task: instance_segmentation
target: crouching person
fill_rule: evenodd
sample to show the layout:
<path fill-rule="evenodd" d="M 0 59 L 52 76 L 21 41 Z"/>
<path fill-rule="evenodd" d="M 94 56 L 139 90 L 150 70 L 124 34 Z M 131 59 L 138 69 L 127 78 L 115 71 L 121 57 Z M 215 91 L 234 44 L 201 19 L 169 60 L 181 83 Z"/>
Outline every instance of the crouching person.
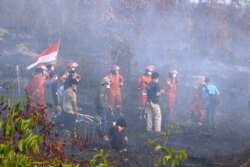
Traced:
<path fill-rule="evenodd" d="M 107 146 L 112 149 L 121 153 L 123 152 L 127 152 L 127 144 L 128 138 L 125 131 L 127 127 L 127 123 L 125 119 L 124 118 L 120 118 L 115 124 L 115 125 L 110 128 L 107 133 L 105 133 L 102 131 L 100 131 L 101 139 L 102 137 L 103 141 L 100 145 L 100 147 L 105 147 Z"/>

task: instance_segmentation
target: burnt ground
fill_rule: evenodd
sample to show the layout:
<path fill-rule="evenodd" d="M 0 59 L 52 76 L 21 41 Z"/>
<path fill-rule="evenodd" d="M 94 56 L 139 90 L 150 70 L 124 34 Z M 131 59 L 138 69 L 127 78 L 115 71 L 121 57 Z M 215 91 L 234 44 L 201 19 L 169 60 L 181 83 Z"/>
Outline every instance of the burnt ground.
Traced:
<path fill-rule="evenodd" d="M 216 119 L 216 130 L 207 130 L 206 127 L 188 123 L 189 110 L 191 101 L 192 98 L 187 97 L 193 90 L 181 92 L 188 87 L 183 84 L 179 88 L 175 116 L 174 132 L 172 132 L 167 143 L 168 146 L 175 149 L 182 149 L 186 151 L 188 155 L 188 159 L 183 162 L 180 166 L 191 167 L 203 167 L 207 166 L 212 167 L 222 166 L 229 167 L 235 167 L 245 164 L 250 158 L 250 136 L 249 132 L 250 124 L 250 113 L 247 106 L 248 98 L 245 91 L 232 90 L 227 93 L 222 89 L 222 95 L 221 102 L 217 108 Z M 110 158 L 115 165 L 116 166 L 127 166 L 131 167 L 146 166 L 152 167 L 159 156 L 159 154 L 155 152 L 147 142 L 147 138 L 153 139 L 162 144 L 164 143 L 163 138 L 162 137 L 146 133 L 145 129 L 146 125 L 145 121 L 140 121 L 137 106 L 137 93 L 132 89 L 128 94 L 124 88 L 124 106 L 123 111 L 128 122 L 127 132 L 129 139 L 129 151 L 121 155 L 114 152 L 110 152 Z M 82 109 L 82 113 L 92 115 L 96 115 L 94 104 L 97 88 L 96 86 L 89 87 L 85 88 L 81 85 L 79 85 L 78 100 L 79 104 Z M 89 160 L 96 152 L 94 150 L 95 146 L 91 146 L 79 152 L 75 152 L 77 156 L 80 160 Z M 7 86 L 15 88 L 16 82 L 15 75 L 13 68 L 9 68 L 14 72 L 1 83 L 8 83 Z M 162 126 L 163 131 L 167 131 L 164 100 L 164 95 L 161 99 L 161 106 L 163 119 Z M 5 89 L 6 85 L 2 84 L 1 94 L 3 94 L 11 96 L 17 92 Z"/>
<path fill-rule="evenodd" d="M 219 166 L 232 167 L 236 167 L 246 163 L 250 156 L 250 136 L 249 132 L 250 124 L 250 113 L 247 106 L 249 97 L 245 87 L 235 85 L 228 82 L 220 82 L 219 87 L 221 91 L 221 102 L 217 109 L 216 118 L 216 124 L 217 128 L 214 130 L 207 130 L 204 126 L 200 126 L 193 124 L 188 124 L 189 110 L 193 93 L 193 88 L 189 88 L 191 84 L 182 80 L 178 91 L 174 125 L 175 131 L 171 134 L 167 145 L 172 148 L 177 149 L 184 149 L 188 155 L 188 159 L 180 166 L 202 166 L 200 167 L 208 166 L 215 167 Z M 159 156 L 146 141 L 147 138 L 153 139 L 162 144 L 164 143 L 163 139 L 159 136 L 152 135 L 148 135 L 145 130 L 146 125 L 144 121 L 140 121 L 137 106 L 137 91 L 134 83 L 130 83 L 130 87 L 123 88 L 124 106 L 123 111 L 128 122 L 127 132 L 129 139 L 129 151 L 122 155 L 112 152 L 110 157 L 116 166 L 129 166 L 133 167 L 142 166 L 152 166 Z M 80 83 L 78 95 L 78 102 L 84 114 L 96 115 L 94 101 L 95 103 L 96 92 L 98 88 L 98 84 L 87 86 Z M 17 83 L 14 64 L 10 63 L 2 67 L 2 71 L 1 78 L 6 78 L 1 81 L 1 94 L 17 97 Z M 80 160 L 88 160 L 97 152 L 93 150 L 94 145 L 76 154 Z M 31 73 L 22 68 L 21 75 L 21 88 L 26 84 Z M 161 106 L 163 119 L 162 126 L 163 131 L 167 130 L 166 122 L 164 96 L 161 99 Z M 242 75 L 238 72 L 234 74 L 236 80 L 239 78 L 245 78 L 246 74 Z M 21 97 L 23 97 L 23 91 L 21 91 Z M 7 63 L 10 58 L 6 58 Z M 6 59 L 3 56 L 2 60 Z M 184 75 L 179 78 L 184 78 Z M 227 79 L 231 76 L 226 76 Z M 243 84 L 239 82 L 237 84 Z"/>
<path fill-rule="evenodd" d="M 212 167 L 223 166 L 227 167 L 229 166 L 234 167 L 242 165 L 250 158 L 250 152 L 248 148 L 250 148 L 250 134 L 248 133 L 250 125 L 250 114 L 246 107 L 238 107 L 230 108 L 223 103 L 217 108 L 216 121 L 216 130 L 208 130 L 206 127 L 188 123 L 188 107 L 189 101 L 185 103 L 177 102 L 176 114 L 175 117 L 174 132 L 172 132 L 168 141 L 167 146 L 176 149 L 184 149 L 188 155 L 188 159 L 183 162 L 180 166 L 191 167 L 202 167 L 207 166 Z M 157 135 L 147 134 L 145 130 L 146 122 L 138 119 L 139 117 L 136 105 L 136 101 L 125 99 L 124 110 L 125 115 L 128 122 L 128 127 L 127 132 L 129 139 L 129 151 L 123 155 L 119 155 L 116 153 L 111 153 L 111 157 L 114 159 L 119 159 L 119 161 L 115 161 L 115 166 L 152 166 L 159 156 L 159 154 L 153 151 L 150 145 L 146 142 L 147 138 L 153 139 L 162 144 L 165 142 L 162 137 Z M 80 102 L 84 112 L 95 116 L 93 105 Z M 162 104 L 162 113 L 163 117 L 162 128 L 163 132 L 167 130 L 165 116 L 164 104 Z M 95 153 L 91 148 L 87 151 Z M 85 152 L 83 157 L 86 157 Z"/>

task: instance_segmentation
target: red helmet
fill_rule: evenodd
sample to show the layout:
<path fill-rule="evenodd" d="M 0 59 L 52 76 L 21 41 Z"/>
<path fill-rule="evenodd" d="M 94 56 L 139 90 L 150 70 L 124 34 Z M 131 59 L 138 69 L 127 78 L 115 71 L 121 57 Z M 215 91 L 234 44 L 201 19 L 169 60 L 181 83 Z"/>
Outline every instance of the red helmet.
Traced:
<path fill-rule="evenodd" d="M 70 68 L 74 68 L 78 66 L 79 65 L 75 62 L 68 62 L 66 65 L 66 67 L 72 69 Z"/>
<path fill-rule="evenodd" d="M 151 65 L 147 66 L 146 70 L 150 72 L 153 72 L 155 70 L 155 66 Z"/>
<path fill-rule="evenodd" d="M 169 72 L 173 74 L 178 74 L 178 71 L 176 69 L 172 68 Z"/>
<path fill-rule="evenodd" d="M 200 84 L 203 84 L 205 81 L 205 76 L 198 76 L 197 82 Z"/>
<path fill-rule="evenodd" d="M 120 70 L 120 67 L 117 65 L 112 65 L 111 68 L 111 70 Z"/>

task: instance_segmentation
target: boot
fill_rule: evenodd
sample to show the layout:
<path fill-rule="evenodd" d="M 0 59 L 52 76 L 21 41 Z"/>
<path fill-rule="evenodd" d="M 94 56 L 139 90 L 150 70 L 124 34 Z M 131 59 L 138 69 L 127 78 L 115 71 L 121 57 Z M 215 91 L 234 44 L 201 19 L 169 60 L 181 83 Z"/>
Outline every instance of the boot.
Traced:
<path fill-rule="evenodd" d="M 194 118 L 193 113 L 194 112 L 190 112 L 190 117 L 189 115 L 188 123 L 191 124 L 193 123 L 193 118 L 194 120 L 193 116 Z"/>
<path fill-rule="evenodd" d="M 140 117 L 139 118 L 140 120 L 145 119 L 146 114 L 145 116 L 145 110 L 140 109 Z"/>
<path fill-rule="evenodd" d="M 122 112 L 121 107 L 118 107 L 117 109 L 119 113 L 119 114 L 122 118 L 124 115 Z"/>
<path fill-rule="evenodd" d="M 110 109 L 110 113 L 113 118 L 114 116 L 114 114 L 112 106 Z"/>

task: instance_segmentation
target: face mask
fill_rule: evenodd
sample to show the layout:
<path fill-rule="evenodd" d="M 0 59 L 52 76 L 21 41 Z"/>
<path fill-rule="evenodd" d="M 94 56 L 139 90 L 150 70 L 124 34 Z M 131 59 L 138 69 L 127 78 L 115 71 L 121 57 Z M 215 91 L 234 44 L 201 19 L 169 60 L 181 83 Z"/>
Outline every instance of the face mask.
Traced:
<path fill-rule="evenodd" d="M 106 85 L 106 88 L 109 89 L 110 87 L 110 85 Z"/>
<path fill-rule="evenodd" d="M 151 76 L 152 74 L 152 72 L 147 72 L 147 75 Z"/>
<path fill-rule="evenodd" d="M 71 68 L 71 71 L 75 71 L 75 68 Z"/>
<path fill-rule="evenodd" d="M 171 75 L 174 77 L 172 78 L 176 78 L 177 75 L 175 74 Z"/>
<path fill-rule="evenodd" d="M 51 69 L 51 71 L 54 71 L 55 69 L 56 68 L 52 66 Z"/>
<path fill-rule="evenodd" d="M 154 82 L 157 83 L 159 82 L 159 79 L 154 79 Z"/>

